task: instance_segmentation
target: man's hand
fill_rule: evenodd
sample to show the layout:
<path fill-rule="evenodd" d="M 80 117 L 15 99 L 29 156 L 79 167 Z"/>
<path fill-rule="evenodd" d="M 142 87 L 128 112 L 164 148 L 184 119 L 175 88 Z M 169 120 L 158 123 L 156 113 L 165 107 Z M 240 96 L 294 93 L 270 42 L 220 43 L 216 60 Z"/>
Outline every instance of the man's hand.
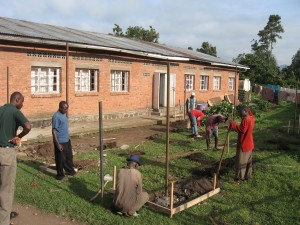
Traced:
<path fill-rule="evenodd" d="M 17 136 L 13 138 L 8 141 L 9 142 L 16 145 L 21 141 L 21 140 L 22 139 Z"/>
<path fill-rule="evenodd" d="M 63 151 L 63 146 L 60 144 L 58 144 L 58 147 L 59 151 Z"/>

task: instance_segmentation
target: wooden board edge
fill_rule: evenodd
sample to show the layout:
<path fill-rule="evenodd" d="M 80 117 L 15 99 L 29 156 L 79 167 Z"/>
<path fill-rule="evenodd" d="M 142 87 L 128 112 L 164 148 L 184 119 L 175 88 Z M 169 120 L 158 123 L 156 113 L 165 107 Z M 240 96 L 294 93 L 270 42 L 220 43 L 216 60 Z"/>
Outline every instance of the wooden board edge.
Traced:
<path fill-rule="evenodd" d="M 155 209 L 161 212 L 165 213 L 169 215 L 171 214 L 171 210 L 170 209 L 157 204 L 149 201 L 145 204 L 148 205 L 150 207 Z"/>
<path fill-rule="evenodd" d="M 174 214 L 184 210 L 209 198 L 220 192 L 220 188 L 216 188 L 216 189 L 209 192 L 203 195 L 188 202 L 177 207 L 172 210 L 171 214 Z"/>

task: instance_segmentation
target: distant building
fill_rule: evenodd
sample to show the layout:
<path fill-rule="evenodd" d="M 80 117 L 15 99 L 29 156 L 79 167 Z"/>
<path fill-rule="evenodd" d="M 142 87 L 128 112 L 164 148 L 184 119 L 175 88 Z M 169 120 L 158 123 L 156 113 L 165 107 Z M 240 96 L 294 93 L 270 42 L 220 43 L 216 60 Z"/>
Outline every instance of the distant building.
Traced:
<path fill-rule="evenodd" d="M 26 103 L 22 110 L 30 118 L 38 119 L 49 118 L 57 110 L 58 102 L 65 99 L 70 103 L 69 116 L 73 118 L 98 115 L 98 102 L 102 101 L 104 114 L 115 115 L 129 113 L 133 115 L 160 109 L 167 106 L 167 76 L 169 67 L 170 79 L 170 107 L 176 107 L 184 104 L 186 98 L 194 91 L 198 101 L 205 102 L 209 99 L 214 97 L 233 94 L 238 85 L 235 81 L 235 76 L 239 81 L 239 70 L 249 69 L 247 67 L 205 54 L 175 47 L 97 33 L 56 26 L 0 17 L 0 82 L 1 86 L 0 93 L 0 105 L 6 104 L 10 94 L 15 91 L 19 91 L 24 94 Z"/>

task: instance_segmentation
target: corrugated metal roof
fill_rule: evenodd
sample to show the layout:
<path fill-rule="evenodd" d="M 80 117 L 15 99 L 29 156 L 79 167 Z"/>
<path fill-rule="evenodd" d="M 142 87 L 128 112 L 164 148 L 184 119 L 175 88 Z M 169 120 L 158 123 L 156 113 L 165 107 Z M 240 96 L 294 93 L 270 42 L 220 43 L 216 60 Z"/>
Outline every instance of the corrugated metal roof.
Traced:
<path fill-rule="evenodd" d="M 205 62 L 226 64 L 240 67 L 241 65 L 226 61 L 216 57 L 186 49 L 159 44 L 121 37 L 116 37 L 111 35 L 79 30 L 70 28 L 45 24 L 31 22 L 22 20 L 0 17 L 0 38 L 7 35 L 20 38 L 30 38 L 54 41 L 74 43 L 95 46 L 117 49 L 149 54 L 155 54 L 168 57 L 177 57 L 188 58 L 191 60 L 203 61 Z"/>

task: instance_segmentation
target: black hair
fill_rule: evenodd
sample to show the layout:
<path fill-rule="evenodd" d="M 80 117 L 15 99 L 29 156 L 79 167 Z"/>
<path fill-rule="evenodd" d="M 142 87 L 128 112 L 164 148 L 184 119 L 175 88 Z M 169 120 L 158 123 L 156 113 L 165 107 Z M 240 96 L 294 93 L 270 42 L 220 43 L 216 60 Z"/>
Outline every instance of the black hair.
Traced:
<path fill-rule="evenodd" d="M 23 95 L 19 92 L 13 92 L 10 97 L 10 102 L 12 102 L 18 98 L 23 97 Z"/>
<path fill-rule="evenodd" d="M 65 101 L 61 101 L 59 104 L 59 108 L 64 108 L 62 107 L 66 106 L 68 107 L 68 103 Z"/>
<path fill-rule="evenodd" d="M 218 123 L 222 122 L 222 116 L 218 116 L 215 118 L 215 122 Z"/>
<path fill-rule="evenodd" d="M 241 111 L 247 111 L 248 112 L 249 111 L 249 107 L 245 105 L 240 105 L 238 110 Z"/>

